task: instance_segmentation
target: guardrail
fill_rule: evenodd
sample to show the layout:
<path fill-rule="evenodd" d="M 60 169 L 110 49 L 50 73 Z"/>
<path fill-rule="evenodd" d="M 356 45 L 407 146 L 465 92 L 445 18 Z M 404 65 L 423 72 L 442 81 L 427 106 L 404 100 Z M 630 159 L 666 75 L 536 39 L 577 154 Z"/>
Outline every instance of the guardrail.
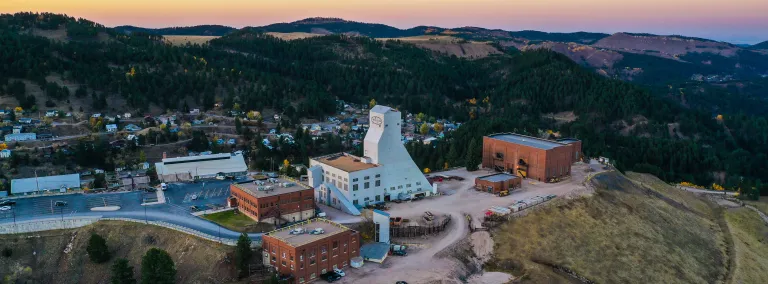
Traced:
<path fill-rule="evenodd" d="M 101 220 L 108 220 L 129 222 L 149 224 L 166 228 L 178 231 L 184 233 L 196 236 L 201 238 L 231 246 L 235 246 L 237 240 L 213 236 L 199 231 L 163 221 L 151 221 L 139 220 L 127 218 L 104 218 Z"/>

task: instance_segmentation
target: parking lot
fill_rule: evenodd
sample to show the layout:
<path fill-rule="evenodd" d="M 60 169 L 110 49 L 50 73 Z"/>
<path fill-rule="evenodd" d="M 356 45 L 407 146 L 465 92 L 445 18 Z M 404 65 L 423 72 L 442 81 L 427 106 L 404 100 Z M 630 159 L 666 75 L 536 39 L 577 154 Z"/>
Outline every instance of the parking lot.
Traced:
<path fill-rule="evenodd" d="M 190 213 L 196 211 L 204 210 L 226 206 L 227 197 L 231 194 L 229 188 L 231 181 L 203 181 L 196 183 L 178 183 L 170 184 L 167 190 L 165 190 L 166 203 L 173 207 L 175 211 L 182 210 Z"/>

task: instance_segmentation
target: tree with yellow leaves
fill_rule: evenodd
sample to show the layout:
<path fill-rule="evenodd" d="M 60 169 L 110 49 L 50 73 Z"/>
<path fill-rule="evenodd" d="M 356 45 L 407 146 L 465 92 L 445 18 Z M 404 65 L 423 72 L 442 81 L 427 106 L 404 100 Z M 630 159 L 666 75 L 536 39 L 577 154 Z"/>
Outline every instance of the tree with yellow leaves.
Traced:
<path fill-rule="evenodd" d="M 475 98 L 471 98 L 473 99 L 469 99 L 468 102 L 472 105 L 476 105 L 477 103 L 477 99 Z"/>
<path fill-rule="evenodd" d="M 423 171 L 423 173 L 427 174 L 431 172 L 432 171 L 428 168 L 424 168 Z"/>
<path fill-rule="evenodd" d="M 427 135 L 429 132 L 430 127 L 429 126 L 427 123 L 423 123 L 420 127 L 419 132 L 423 135 Z"/>
<path fill-rule="evenodd" d="M 241 107 L 239 103 L 234 103 L 233 108 L 233 110 L 238 111 L 242 110 L 241 109 Z"/>
<path fill-rule="evenodd" d="M 426 121 L 427 117 L 427 115 L 423 113 L 418 113 L 415 118 L 417 122 L 422 122 Z"/>
<path fill-rule="evenodd" d="M 438 133 L 443 131 L 444 130 L 444 126 L 443 124 L 438 122 L 433 125 L 433 129 L 437 132 L 438 132 Z"/>
<path fill-rule="evenodd" d="M 444 162 L 443 169 L 446 170 L 449 168 L 449 164 L 448 162 Z"/>
<path fill-rule="evenodd" d="M 713 189 L 719 191 L 724 191 L 725 189 L 724 187 L 716 183 L 713 183 L 712 186 Z"/>
<path fill-rule="evenodd" d="M 14 108 L 14 112 L 18 114 L 22 113 L 23 112 L 23 108 L 20 106 L 18 106 Z"/>
<path fill-rule="evenodd" d="M 377 101 L 376 100 L 372 98 L 369 102 L 369 108 L 372 108 L 377 105 Z"/>
<path fill-rule="evenodd" d="M 260 112 L 256 111 L 249 111 L 247 114 L 248 119 L 251 120 L 255 120 L 261 117 L 261 116 Z"/>
<path fill-rule="evenodd" d="M 722 114 L 718 114 L 716 117 L 716 120 L 719 121 L 723 121 L 724 118 Z"/>
<path fill-rule="evenodd" d="M 489 96 L 486 96 L 483 100 L 482 102 L 485 104 L 487 104 L 491 101 L 490 100 Z"/>
<path fill-rule="evenodd" d="M 5 143 L 0 143 L 0 150 L 4 150 L 8 148 L 7 144 Z"/>

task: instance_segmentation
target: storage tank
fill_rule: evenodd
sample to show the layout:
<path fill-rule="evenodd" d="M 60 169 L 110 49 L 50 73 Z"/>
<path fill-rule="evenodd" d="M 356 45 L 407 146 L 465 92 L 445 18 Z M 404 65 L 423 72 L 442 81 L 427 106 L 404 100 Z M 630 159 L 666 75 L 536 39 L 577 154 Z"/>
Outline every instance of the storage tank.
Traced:
<path fill-rule="evenodd" d="M 363 266 L 364 262 L 362 257 L 355 257 L 351 259 L 350 262 L 351 267 L 355 268 L 359 268 Z"/>

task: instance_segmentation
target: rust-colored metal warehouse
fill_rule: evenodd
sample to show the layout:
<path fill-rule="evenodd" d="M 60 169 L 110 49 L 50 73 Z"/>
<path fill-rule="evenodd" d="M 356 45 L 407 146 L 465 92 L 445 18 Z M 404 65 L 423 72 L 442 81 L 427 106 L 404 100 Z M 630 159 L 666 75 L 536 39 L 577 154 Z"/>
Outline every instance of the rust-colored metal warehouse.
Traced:
<path fill-rule="evenodd" d="M 483 149 L 482 166 L 486 168 L 544 182 L 555 182 L 570 175 L 571 165 L 581 159 L 581 141 L 569 138 L 556 141 L 509 133 L 488 135 L 483 138 Z"/>

